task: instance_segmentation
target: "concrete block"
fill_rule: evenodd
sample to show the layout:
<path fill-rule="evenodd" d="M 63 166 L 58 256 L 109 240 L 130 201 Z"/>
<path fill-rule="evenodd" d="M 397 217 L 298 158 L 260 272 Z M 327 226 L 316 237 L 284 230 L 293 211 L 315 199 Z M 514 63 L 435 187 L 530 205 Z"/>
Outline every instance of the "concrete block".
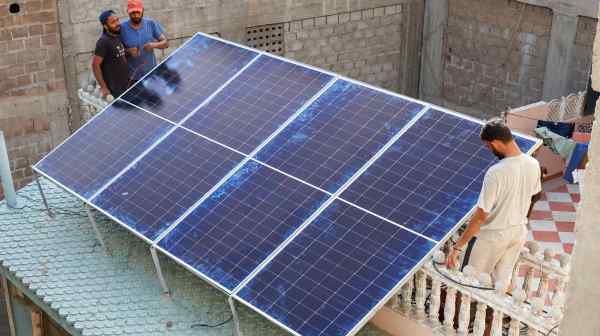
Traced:
<path fill-rule="evenodd" d="M 340 24 L 348 22 L 350 19 L 350 14 L 348 13 L 344 13 L 339 15 L 339 22 Z"/>

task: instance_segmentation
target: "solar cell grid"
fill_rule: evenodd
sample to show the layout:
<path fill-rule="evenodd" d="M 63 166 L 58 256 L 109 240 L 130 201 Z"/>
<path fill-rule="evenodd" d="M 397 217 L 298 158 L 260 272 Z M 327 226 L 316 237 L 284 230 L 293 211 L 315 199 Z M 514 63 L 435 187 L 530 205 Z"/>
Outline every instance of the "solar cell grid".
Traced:
<path fill-rule="evenodd" d="M 265 55 L 263 55 L 245 70 L 222 91 L 190 118 L 184 125 L 189 128 L 245 153 L 249 154 L 272 133 L 325 86 L 333 77 L 329 75 Z"/>
<path fill-rule="evenodd" d="M 338 80 L 310 106 L 260 151 L 254 156 L 259 160 L 330 192 L 334 192 L 342 185 L 423 108 L 423 106 L 385 93 L 343 80 Z"/>
<path fill-rule="evenodd" d="M 159 243 L 160 247 L 228 290 L 232 290 L 244 279 L 321 205 L 328 196 L 313 188 L 254 162 L 250 162 L 245 165 L 179 224 Z"/>
<path fill-rule="evenodd" d="M 229 150 L 182 129 L 177 129 L 163 141 L 95 198 L 91 202 L 110 213 L 135 231 L 153 240 L 183 214 L 243 159 L 242 155 Z"/>
<path fill-rule="evenodd" d="M 360 177 L 342 194 L 342 198 L 436 240 L 440 240 L 457 225 L 476 203 L 485 171 L 497 160 L 479 139 L 480 124 L 435 110 L 429 110 L 386 152 Z"/>
<path fill-rule="evenodd" d="M 433 243 L 340 201 L 335 201 L 296 237 L 262 270 L 244 287 L 237 293 L 238 297 L 271 316 L 282 324 L 301 335 L 346 335 L 426 256 L 433 247 Z"/>
<path fill-rule="evenodd" d="M 123 99 L 172 121 L 178 123 L 253 59 L 259 54 L 251 50 L 245 49 L 201 35 L 195 35 L 183 48 L 179 49 L 160 65 L 123 95 Z"/>
<path fill-rule="evenodd" d="M 41 161 L 36 164 L 35 168 L 63 185 L 84 198 L 89 198 L 162 136 L 168 132 L 173 126 L 163 120 L 123 102 L 118 100 L 103 112 L 79 130 Z"/>

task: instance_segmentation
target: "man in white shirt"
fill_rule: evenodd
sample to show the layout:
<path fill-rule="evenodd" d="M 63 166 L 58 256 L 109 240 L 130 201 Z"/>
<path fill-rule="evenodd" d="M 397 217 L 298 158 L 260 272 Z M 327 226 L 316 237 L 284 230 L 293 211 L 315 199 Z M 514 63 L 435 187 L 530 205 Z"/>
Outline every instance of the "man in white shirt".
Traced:
<path fill-rule="evenodd" d="M 493 153 L 501 160 L 487 170 L 485 175 L 476 210 L 461 238 L 456 242 L 449 254 L 446 263 L 449 268 L 454 268 L 459 254 L 473 237 L 478 236 L 469 257 L 469 264 L 478 271 L 490 274 L 496 283 L 500 283 L 508 287 L 521 249 L 526 241 L 527 233 L 527 217 L 530 206 L 539 196 L 541 191 L 541 171 L 538 161 L 522 152 L 514 140 L 510 130 L 500 119 L 493 119 L 482 128 L 481 138 Z"/>

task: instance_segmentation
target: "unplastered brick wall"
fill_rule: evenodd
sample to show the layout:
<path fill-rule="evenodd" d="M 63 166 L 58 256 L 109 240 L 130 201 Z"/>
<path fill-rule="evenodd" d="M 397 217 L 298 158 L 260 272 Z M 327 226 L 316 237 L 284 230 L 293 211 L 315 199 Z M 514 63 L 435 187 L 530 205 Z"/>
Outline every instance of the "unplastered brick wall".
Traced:
<path fill-rule="evenodd" d="M 392 88 L 411 88 L 416 96 L 415 88 L 418 77 L 418 65 L 415 61 L 419 48 L 417 36 L 422 23 L 422 11 L 418 11 L 407 21 L 399 19 L 409 17 L 408 11 L 412 10 L 412 6 L 422 7 L 422 0 L 297 0 L 293 1 L 271 0 L 204 0 L 200 1 L 184 0 L 145 0 L 145 15 L 155 18 L 163 25 L 172 46 L 164 52 L 159 52 L 159 58 L 167 55 L 196 32 L 219 33 L 221 37 L 241 43 L 245 42 L 248 27 L 302 21 L 306 19 L 314 22 L 330 16 L 341 17 L 342 22 L 348 15 L 348 22 L 336 23 L 341 26 L 333 33 L 350 40 L 351 29 L 357 28 L 356 23 L 362 21 L 367 22 L 367 16 L 377 8 L 378 17 L 372 20 L 372 31 L 386 24 L 386 42 L 382 41 L 383 28 L 373 37 L 378 43 L 367 43 L 368 47 L 373 47 L 372 56 L 369 61 L 374 63 L 360 65 L 362 60 L 367 61 L 367 57 L 355 58 L 362 69 L 361 79 L 370 79 L 373 84 L 384 84 Z M 126 19 L 126 0 L 58 0 L 59 3 L 64 63 L 66 68 L 67 84 L 71 106 L 75 111 L 79 111 L 77 91 L 80 87 L 87 86 L 92 77 L 90 71 L 90 61 L 95 43 L 101 33 L 97 17 L 102 9 L 114 9 L 122 19 Z M 342 56 L 336 69 L 343 68 L 339 64 L 348 63 L 348 54 Z M 361 14 L 361 20 L 353 22 L 350 18 L 349 13 Z M 410 32 L 410 40 L 405 42 L 400 35 Z M 399 4 L 403 4 L 399 12 L 391 13 Z M 383 71 L 394 72 L 383 79 Z M 348 52 L 359 42 L 353 40 Z M 387 13 L 381 7 L 390 6 Z M 315 65 L 326 64 L 316 60 Z M 409 84 L 397 84 L 406 80 Z M 368 10 L 363 19 L 363 10 Z M 298 58 L 306 63 L 310 60 Z M 392 62 L 392 70 L 387 70 Z M 77 118 L 77 113 L 73 113 L 73 118 Z M 394 54 L 399 58 L 392 60 Z"/>
<path fill-rule="evenodd" d="M 66 97 L 64 74 L 57 12 L 56 0 L 20 0 L 0 2 L 0 128 L 4 133 L 8 149 L 10 164 L 16 188 L 20 188 L 30 181 L 32 177 L 31 165 L 41 158 L 50 148 L 68 135 L 67 118 L 68 107 Z"/>
<path fill-rule="evenodd" d="M 589 77 L 591 73 L 592 51 L 594 38 L 598 21 L 599 20 L 580 16 L 578 19 L 578 25 L 574 45 L 575 43 L 575 48 L 573 49 L 570 67 L 570 76 L 568 84 L 569 90 L 572 93 L 585 90 L 587 86 Z"/>
<path fill-rule="evenodd" d="M 546 58 L 552 22 L 552 13 L 550 9 L 528 5 L 512 0 L 450 0 L 444 52 L 444 69 L 443 78 L 435 80 L 442 83 L 441 91 L 444 104 L 461 111 L 474 114 L 479 117 L 488 117 L 497 115 L 508 107 L 516 107 L 541 100 L 542 96 Z"/>
<path fill-rule="evenodd" d="M 285 51 L 286 57 L 317 66 L 372 84 L 396 91 L 407 92 L 408 72 L 418 69 L 416 53 L 411 59 L 409 52 L 414 49 L 417 43 L 414 37 L 420 35 L 420 22 L 411 26 L 411 19 L 422 16 L 422 7 L 413 2 L 312 18 L 286 23 L 284 27 Z"/>

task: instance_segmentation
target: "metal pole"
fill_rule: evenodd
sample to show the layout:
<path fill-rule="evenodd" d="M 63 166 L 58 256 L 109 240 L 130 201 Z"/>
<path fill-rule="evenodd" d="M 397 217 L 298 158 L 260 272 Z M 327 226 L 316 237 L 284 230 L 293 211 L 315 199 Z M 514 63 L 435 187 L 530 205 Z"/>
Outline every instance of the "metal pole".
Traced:
<path fill-rule="evenodd" d="M 47 200 L 44 193 L 42 186 L 39 180 L 39 176 L 36 172 L 35 177 L 36 183 L 37 185 L 41 196 L 48 215 L 49 217 L 54 218 L 54 214 L 51 211 L 48 205 Z"/>
<path fill-rule="evenodd" d="M 102 247 L 104 251 L 108 256 L 109 252 L 105 243 L 102 235 L 97 226 L 93 213 L 91 212 L 91 208 L 87 205 L 83 205 L 85 206 L 87 215 L 90 222 L 96 234 L 96 236 Z"/>
<path fill-rule="evenodd" d="M 228 296 L 228 302 L 230 307 L 233 319 L 233 335 L 236 336 L 243 336 L 242 332 L 241 331 L 239 321 L 239 317 L 236 310 L 234 301 L 232 296 Z"/>
<path fill-rule="evenodd" d="M 3 131 L 0 130 L 0 178 L 4 194 L 7 204 L 11 208 L 21 208 L 24 206 L 18 202 L 17 195 L 15 191 L 12 177 L 10 169 L 10 165 L 7 150 L 6 144 Z"/>
<path fill-rule="evenodd" d="M 159 281 L 163 289 L 164 294 L 170 295 L 170 291 L 168 287 L 164 278 L 157 253 L 155 248 L 151 246 L 150 250 L 155 267 L 157 275 L 159 279 Z"/>

